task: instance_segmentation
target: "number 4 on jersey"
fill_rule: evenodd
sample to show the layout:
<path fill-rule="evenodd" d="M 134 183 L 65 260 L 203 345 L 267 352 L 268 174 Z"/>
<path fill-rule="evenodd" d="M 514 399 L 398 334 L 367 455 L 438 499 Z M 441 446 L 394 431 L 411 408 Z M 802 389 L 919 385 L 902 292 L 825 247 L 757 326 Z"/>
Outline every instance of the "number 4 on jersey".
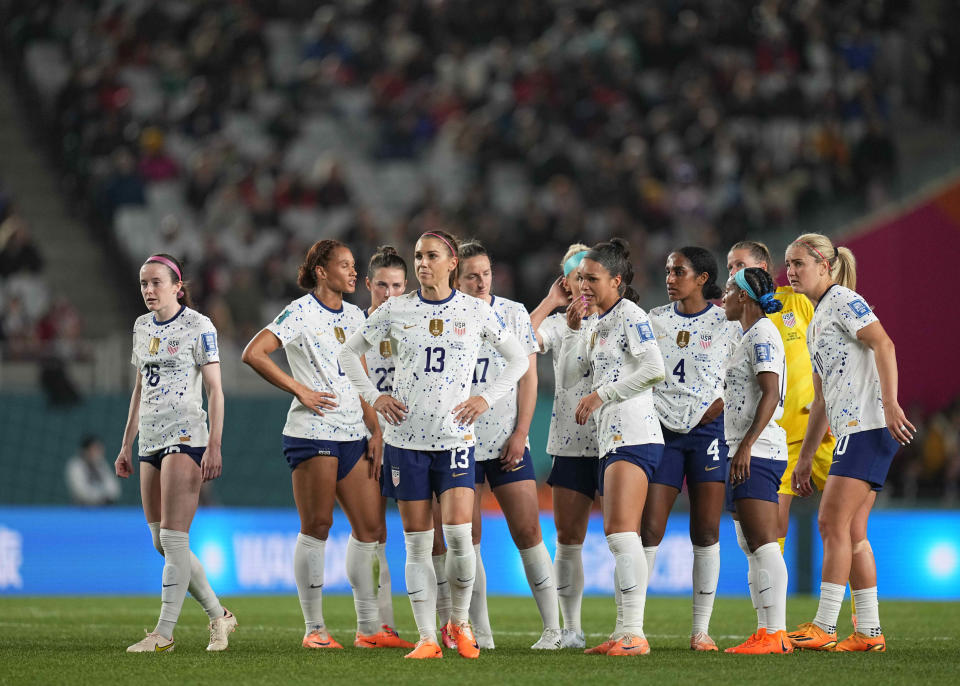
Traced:
<path fill-rule="evenodd" d="M 685 361 L 682 357 L 672 371 L 672 374 L 680 378 L 677 381 L 681 384 L 685 382 Z"/>

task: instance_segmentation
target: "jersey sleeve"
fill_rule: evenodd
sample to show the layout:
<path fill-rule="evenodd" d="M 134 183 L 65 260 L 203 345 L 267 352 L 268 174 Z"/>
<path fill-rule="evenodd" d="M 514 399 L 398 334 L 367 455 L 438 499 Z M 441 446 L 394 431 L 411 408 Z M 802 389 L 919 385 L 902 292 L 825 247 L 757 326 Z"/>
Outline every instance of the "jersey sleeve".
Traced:
<path fill-rule="evenodd" d="M 300 318 L 299 314 L 300 307 L 298 303 L 294 302 L 287 306 L 271 323 L 265 328 L 275 334 L 280 341 L 282 346 L 285 347 L 297 339 L 301 334 L 302 328 L 299 324 Z"/>
<path fill-rule="evenodd" d="M 535 354 L 539 351 L 539 347 L 529 315 L 526 310 L 522 305 L 518 304 L 515 329 L 514 334 L 518 340 L 527 355 Z"/>
<path fill-rule="evenodd" d="M 545 353 L 551 351 L 558 351 L 562 340 L 562 334 L 558 326 L 559 318 L 550 316 L 546 318 L 541 324 L 537 331 L 542 342 L 540 352 Z"/>
<path fill-rule="evenodd" d="M 879 320 L 862 297 L 854 291 L 846 290 L 835 296 L 833 311 L 842 328 L 847 331 L 850 335 L 855 336 L 859 330 Z"/>
<path fill-rule="evenodd" d="M 371 346 L 377 345 L 380 341 L 388 337 L 392 320 L 392 306 L 395 301 L 391 298 L 379 306 L 367 317 L 361 322 L 358 331 Z"/>
<path fill-rule="evenodd" d="M 505 339 L 509 334 L 505 323 L 493 309 L 485 304 L 477 310 L 480 314 L 481 320 L 481 338 L 495 346 Z"/>
<path fill-rule="evenodd" d="M 202 324 L 194 347 L 194 360 L 198 366 L 220 362 L 217 336 L 217 332 L 213 324 L 209 319 L 205 319 Z"/>
<path fill-rule="evenodd" d="M 650 320 L 645 313 L 637 307 L 637 311 L 623 315 L 622 325 L 625 329 L 625 337 L 628 351 L 634 356 L 638 357 L 650 351 L 656 351 L 659 355 L 659 350 Z"/>
<path fill-rule="evenodd" d="M 749 346 L 748 352 L 754 373 L 771 372 L 775 373 L 779 376 L 782 372 L 784 360 L 784 353 L 781 339 L 778 332 L 772 327 L 765 327 L 753 333 L 747 342 Z"/>

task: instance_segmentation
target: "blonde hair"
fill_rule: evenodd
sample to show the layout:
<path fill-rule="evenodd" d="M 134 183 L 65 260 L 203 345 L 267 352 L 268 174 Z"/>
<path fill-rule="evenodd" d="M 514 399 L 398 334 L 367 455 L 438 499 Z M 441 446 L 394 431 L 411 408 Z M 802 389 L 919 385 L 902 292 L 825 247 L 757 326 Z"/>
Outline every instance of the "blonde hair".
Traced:
<path fill-rule="evenodd" d="M 731 247 L 729 252 L 744 249 L 748 251 L 752 258 L 758 262 L 763 262 L 766 266 L 767 272 L 771 271 L 774 265 L 772 257 L 769 249 L 763 242 L 750 240 L 744 240 L 736 243 Z"/>
<path fill-rule="evenodd" d="M 560 263 L 561 271 L 563 271 L 566 261 L 571 257 L 581 252 L 589 251 L 591 247 L 581 243 L 574 243 L 569 246 Z"/>
<path fill-rule="evenodd" d="M 855 290 L 856 282 L 856 261 L 852 252 L 846 247 L 835 248 L 830 238 L 822 234 L 808 233 L 800 236 L 790 244 L 804 248 L 809 256 L 814 258 L 815 262 L 827 262 L 830 268 L 830 275 L 834 282 L 851 290 Z"/>

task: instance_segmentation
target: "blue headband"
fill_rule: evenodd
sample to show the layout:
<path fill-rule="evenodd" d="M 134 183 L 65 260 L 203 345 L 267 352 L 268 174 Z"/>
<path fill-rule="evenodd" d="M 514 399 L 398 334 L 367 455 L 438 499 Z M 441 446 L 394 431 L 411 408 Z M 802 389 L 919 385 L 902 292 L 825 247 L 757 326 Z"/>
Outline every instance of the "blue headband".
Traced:
<path fill-rule="evenodd" d="M 771 292 L 758 297 L 747 281 L 745 275 L 745 269 L 741 269 L 735 273 L 734 278 L 735 283 L 743 290 L 747 293 L 750 298 L 757 302 L 763 307 L 765 307 L 767 303 L 775 299 L 775 294 Z"/>
<path fill-rule="evenodd" d="M 563 265 L 563 272 L 565 278 L 575 269 L 579 267 L 588 252 L 586 249 L 573 255 L 566 260 Z"/>

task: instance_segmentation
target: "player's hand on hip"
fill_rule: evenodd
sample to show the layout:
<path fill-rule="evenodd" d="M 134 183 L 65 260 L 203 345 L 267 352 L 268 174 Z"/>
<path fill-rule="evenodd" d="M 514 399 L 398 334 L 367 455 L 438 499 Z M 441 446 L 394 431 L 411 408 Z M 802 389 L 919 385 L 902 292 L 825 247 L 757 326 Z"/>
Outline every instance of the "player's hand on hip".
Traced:
<path fill-rule="evenodd" d="M 388 394 L 382 394 L 374 401 L 373 408 L 381 415 L 392 425 L 398 425 L 405 419 L 408 409 L 403 403 Z"/>
<path fill-rule="evenodd" d="M 218 478 L 222 473 L 222 456 L 219 448 L 212 446 L 208 446 L 203 455 L 200 463 L 202 481 L 206 482 Z"/>
<path fill-rule="evenodd" d="M 896 440 L 902 445 L 910 443 L 916 431 L 914 425 L 907 420 L 905 414 L 898 404 L 894 402 L 884 404 L 884 412 L 886 425 L 892 436 Z"/>
<path fill-rule="evenodd" d="M 575 420 L 578 425 L 584 425 L 595 410 L 602 406 L 603 402 L 596 392 L 593 392 L 581 399 L 575 411 Z"/>
<path fill-rule="evenodd" d="M 118 477 L 123 478 L 128 478 L 133 472 L 131 451 L 128 449 L 120 452 L 115 462 L 115 472 Z"/>
<path fill-rule="evenodd" d="M 459 404 L 453 408 L 452 413 L 458 424 L 462 426 L 468 426 L 474 423 L 479 416 L 489 408 L 489 406 L 483 396 L 470 396 L 467 400 Z"/>
<path fill-rule="evenodd" d="M 306 407 L 310 409 L 319 416 L 324 416 L 323 410 L 330 410 L 335 408 L 339 405 L 335 402 L 336 394 L 328 392 L 306 389 L 297 395 L 297 399 Z"/>

